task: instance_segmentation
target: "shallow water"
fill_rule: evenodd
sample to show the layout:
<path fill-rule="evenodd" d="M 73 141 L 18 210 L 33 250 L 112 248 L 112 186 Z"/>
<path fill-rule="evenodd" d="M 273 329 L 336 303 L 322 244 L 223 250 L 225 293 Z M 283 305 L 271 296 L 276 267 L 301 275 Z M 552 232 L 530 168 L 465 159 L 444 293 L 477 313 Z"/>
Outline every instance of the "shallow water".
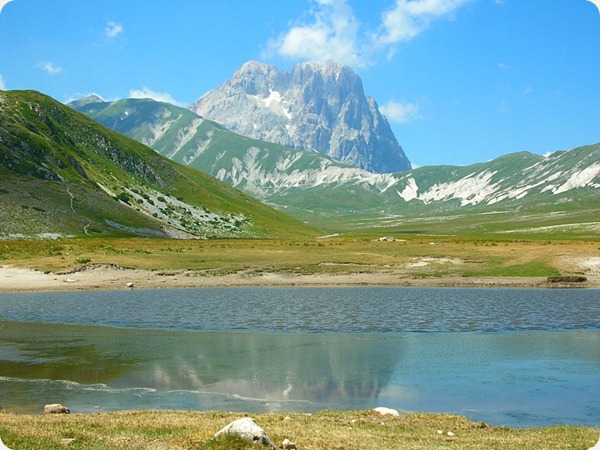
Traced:
<path fill-rule="evenodd" d="M 18 294 L 0 295 L 0 404 L 10 411 L 39 412 L 45 403 L 63 403 L 76 412 L 124 409 L 210 409 L 252 411 L 314 411 L 327 408 L 360 409 L 384 405 L 402 410 L 456 413 L 498 425 L 524 426 L 563 423 L 600 426 L 599 386 L 600 360 L 600 291 L 415 289 L 411 288 L 310 289 L 239 288 L 109 292 Z"/>

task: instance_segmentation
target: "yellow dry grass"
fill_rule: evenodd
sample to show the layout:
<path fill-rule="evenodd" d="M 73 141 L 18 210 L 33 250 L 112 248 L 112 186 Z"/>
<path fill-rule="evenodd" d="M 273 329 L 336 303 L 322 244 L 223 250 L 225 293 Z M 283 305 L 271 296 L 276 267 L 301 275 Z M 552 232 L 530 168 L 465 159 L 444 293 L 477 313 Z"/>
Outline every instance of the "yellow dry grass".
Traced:
<path fill-rule="evenodd" d="M 404 414 L 399 417 L 383 416 L 371 411 L 337 412 L 330 411 L 310 415 L 275 413 L 252 415 L 277 446 L 286 438 L 295 443 L 299 450 L 312 450 L 453 449 L 520 450 L 531 449 L 582 450 L 592 446 L 600 435 L 600 429 L 560 426 L 536 429 L 512 429 L 471 422 L 462 417 L 436 414 Z M 0 414 L 0 435 L 6 444 L 15 450 L 40 449 L 211 449 L 257 449 L 256 445 L 233 441 L 211 441 L 213 433 L 244 414 L 209 412 L 138 411 L 79 415 L 43 416 Z"/>

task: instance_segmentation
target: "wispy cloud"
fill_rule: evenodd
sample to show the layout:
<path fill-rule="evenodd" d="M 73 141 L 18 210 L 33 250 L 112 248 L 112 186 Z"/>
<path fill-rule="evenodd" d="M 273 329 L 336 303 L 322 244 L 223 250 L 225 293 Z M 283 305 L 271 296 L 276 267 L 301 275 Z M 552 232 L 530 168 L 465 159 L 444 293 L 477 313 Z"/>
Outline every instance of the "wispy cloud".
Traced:
<path fill-rule="evenodd" d="M 1 74 L 0 75 L 0 90 L 6 90 L 6 86 L 3 78 Z"/>
<path fill-rule="evenodd" d="M 306 59 L 321 61 L 329 59 L 355 67 L 362 67 L 372 64 L 375 56 L 383 52 L 392 54 L 396 45 L 412 39 L 427 29 L 434 20 L 444 17 L 451 17 L 453 13 L 466 4 L 477 0 L 396 0 L 391 7 L 381 13 L 381 21 L 375 30 L 365 30 L 347 0 L 311 0 L 311 7 L 306 16 L 309 18 L 292 25 L 288 30 L 269 42 L 267 56 L 274 54 L 295 59 Z"/>
<path fill-rule="evenodd" d="M 378 37 L 379 45 L 391 45 L 412 39 L 427 29 L 432 21 L 445 16 L 449 16 L 464 5 L 474 0 L 396 0 L 395 6 L 383 14 L 382 21 L 383 26 Z"/>
<path fill-rule="evenodd" d="M 154 91 L 149 88 L 145 86 L 141 89 L 134 89 L 130 90 L 129 97 L 132 98 L 147 98 L 176 105 L 180 105 L 170 94 L 166 93 L 162 93 Z"/>
<path fill-rule="evenodd" d="M 51 75 L 55 75 L 59 74 L 64 71 L 62 67 L 58 66 L 52 62 L 41 62 L 37 64 L 37 67 Z"/>
<path fill-rule="evenodd" d="M 380 111 L 391 121 L 398 123 L 407 123 L 421 118 L 420 111 L 420 105 L 412 102 L 403 103 L 391 101 L 386 104 L 380 106 Z"/>
<path fill-rule="evenodd" d="M 124 32 L 124 29 L 121 23 L 115 22 L 113 21 L 109 21 L 106 26 L 105 29 L 105 36 L 109 38 L 114 38 Z"/>
<path fill-rule="evenodd" d="M 522 95 L 523 97 L 530 95 L 534 90 L 532 86 L 528 86 L 523 90 Z"/>

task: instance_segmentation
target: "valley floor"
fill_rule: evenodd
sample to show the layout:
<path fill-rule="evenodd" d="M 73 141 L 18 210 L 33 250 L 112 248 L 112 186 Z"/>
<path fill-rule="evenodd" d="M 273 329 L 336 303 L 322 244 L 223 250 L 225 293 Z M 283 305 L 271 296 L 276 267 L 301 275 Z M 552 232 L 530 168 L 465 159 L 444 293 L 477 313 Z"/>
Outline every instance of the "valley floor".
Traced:
<path fill-rule="evenodd" d="M 460 287 L 505 287 L 534 288 L 559 287 L 600 288 L 600 243 L 596 241 L 487 240 L 452 238 L 416 238 L 389 242 L 371 238 L 339 237 L 322 239 L 272 240 L 229 240 L 181 241 L 154 239 L 106 239 L 10 240 L 0 241 L 0 292 L 182 288 L 233 286 L 322 286 L 326 287 L 371 286 Z M 550 277 L 568 277 L 568 282 L 549 282 Z"/>
<path fill-rule="evenodd" d="M 416 277 L 402 270 L 389 270 L 364 273 L 319 273 L 306 275 L 285 273 L 257 273 L 246 271 L 221 275 L 209 275 L 201 271 L 179 270 L 162 271 L 156 270 L 126 269 L 110 265 L 97 265 L 66 273 L 47 273 L 33 269 L 4 266 L 0 266 L 0 292 L 63 291 L 180 288 L 255 286 L 256 287 L 350 287 L 373 286 L 424 287 L 465 287 L 532 288 L 570 287 L 600 288 L 600 258 L 591 258 L 584 263 L 590 268 L 586 275 L 587 281 L 579 283 L 549 283 L 545 277 L 510 277 L 506 276 L 490 277 L 465 277 L 456 275 L 428 277 Z"/>

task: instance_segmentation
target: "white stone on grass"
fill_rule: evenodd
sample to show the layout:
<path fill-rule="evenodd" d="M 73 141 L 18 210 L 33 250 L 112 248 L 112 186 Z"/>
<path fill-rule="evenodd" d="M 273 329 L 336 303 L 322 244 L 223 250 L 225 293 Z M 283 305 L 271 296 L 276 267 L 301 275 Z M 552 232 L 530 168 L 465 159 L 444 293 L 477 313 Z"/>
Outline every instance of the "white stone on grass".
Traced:
<path fill-rule="evenodd" d="M 241 438 L 250 442 L 259 443 L 265 446 L 275 447 L 264 430 L 259 426 L 256 423 L 253 418 L 242 418 L 232 422 L 217 432 L 214 436 L 214 439 L 224 435 L 239 435 Z"/>
<path fill-rule="evenodd" d="M 389 415 L 394 416 L 399 418 L 400 414 L 397 410 L 385 407 L 377 407 L 373 409 L 375 410 L 373 411 L 377 412 L 382 415 Z"/>
<path fill-rule="evenodd" d="M 44 413 L 47 414 L 70 414 L 70 409 L 60 404 L 49 404 L 44 406 Z"/>

